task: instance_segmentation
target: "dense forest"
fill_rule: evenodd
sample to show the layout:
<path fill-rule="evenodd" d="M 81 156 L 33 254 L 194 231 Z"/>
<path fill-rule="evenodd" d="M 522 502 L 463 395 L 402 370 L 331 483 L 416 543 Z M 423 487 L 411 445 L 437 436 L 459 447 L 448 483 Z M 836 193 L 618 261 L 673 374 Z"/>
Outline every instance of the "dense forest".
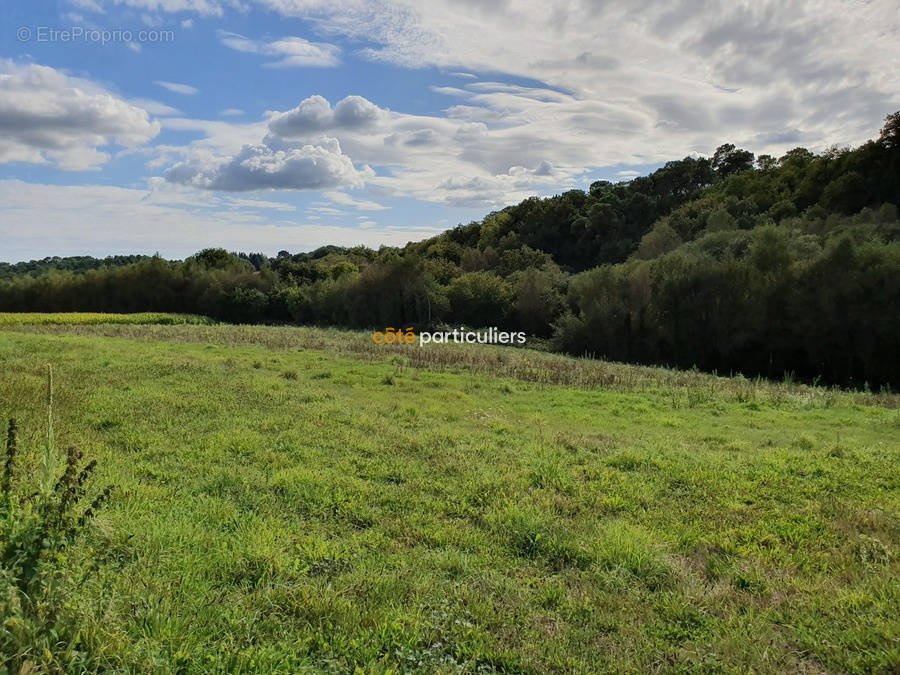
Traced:
<path fill-rule="evenodd" d="M 777 377 L 791 376 L 852 387 L 900 387 L 900 150 L 900 112 L 888 116 L 878 138 L 853 149 L 832 149 L 819 155 L 799 147 L 780 157 L 754 154 L 730 144 L 720 146 L 711 158 L 684 158 L 627 183 L 594 182 L 588 191 L 574 190 L 549 198 L 531 198 L 424 241 L 382 249 L 326 247 L 307 253 L 281 252 L 275 257 L 207 249 L 181 262 L 154 257 L 58 258 L 0 266 L 0 311 L 168 311 L 197 313 L 232 322 L 291 322 L 365 328 L 450 325 L 491 326 L 526 331 L 559 351 L 617 360 Z"/>
<path fill-rule="evenodd" d="M 23 275 L 38 275 L 46 272 L 67 270 L 79 272 L 106 267 L 128 265 L 148 258 L 148 256 L 138 255 L 116 255 L 100 259 L 89 256 L 76 256 L 64 257 L 54 256 L 32 261 L 12 263 L 0 262 L 0 280 L 12 278 Z"/>

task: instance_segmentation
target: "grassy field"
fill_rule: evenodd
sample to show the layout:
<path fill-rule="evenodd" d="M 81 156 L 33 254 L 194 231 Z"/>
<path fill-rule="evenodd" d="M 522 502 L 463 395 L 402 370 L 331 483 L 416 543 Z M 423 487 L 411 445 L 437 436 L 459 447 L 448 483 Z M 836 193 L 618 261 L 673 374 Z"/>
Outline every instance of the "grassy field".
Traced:
<path fill-rule="evenodd" d="M 128 314 L 79 312 L 65 313 L 32 313 L 0 312 L 0 326 L 27 325 L 72 325 L 115 324 L 151 325 L 206 324 L 213 323 L 208 318 L 196 315 L 153 312 L 132 313 Z"/>
<path fill-rule="evenodd" d="M 617 672 L 896 672 L 900 666 L 900 401 L 896 395 L 859 393 L 572 359 L 530 351 L 484 347 L 373 345 L 370 335 L 311 329 L 218 326 L 36 325 L 0 329 L 0 415 L 18 418 L 25 461 L 37 465 L 46 428 L 45 368 L 55 367 L 54 424 L 59 446 L 74 444 L 100 463 L 98 482 L 118 485 L 114 497 L 69 554 L 68 611 L 81 626 L 82 644 L 62 667 L 147 672 Z M 15 625 L 0 625 L 0 644 L 15 645 Z"/>

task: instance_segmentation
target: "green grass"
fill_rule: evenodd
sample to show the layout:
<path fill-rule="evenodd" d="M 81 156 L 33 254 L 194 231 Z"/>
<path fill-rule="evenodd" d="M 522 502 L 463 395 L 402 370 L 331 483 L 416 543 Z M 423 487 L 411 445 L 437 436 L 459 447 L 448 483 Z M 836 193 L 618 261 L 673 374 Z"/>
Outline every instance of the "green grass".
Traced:
<path fill-rule="evenodd" d="M 79 616 L 89 668 L 166 672 L 422 671 L 427 672 L 895 672 L 899 666 L 900 416 L 897 395 L 856 393 L 569 359 L 527 350 L 373 345 L 370 335 L 310 329 L 215 326 L 63 326 L 17 326 L 0 331 L 0 414 L 19 418 L 23 448 L 39 448 L 44 434 L 45 364 L 55 365 L 55 436 L 101 462 L 97 481 L 121 486 L 66 561 L 74 568 L 93 564 L 97 573 L 69 588 L 69 611 Z"/>
<path fill-rule="evenodd" d="M 118 313 L 95 313 L 83 312 L 61 313 L 32 313 L 0 312 L 0 326 L 31 325 L 84 325 L 109 324 L 151 325 L 204 324 L 213 323 L 210 319 L 197 315 L 154 312 L 130 313 L 126 314 Z"/>

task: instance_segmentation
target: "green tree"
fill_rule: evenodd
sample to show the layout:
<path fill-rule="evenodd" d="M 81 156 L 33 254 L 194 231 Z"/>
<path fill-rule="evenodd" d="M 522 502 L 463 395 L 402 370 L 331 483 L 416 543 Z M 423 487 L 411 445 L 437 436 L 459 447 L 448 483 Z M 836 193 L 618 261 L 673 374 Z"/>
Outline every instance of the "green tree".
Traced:
<path fill-rule="evenodd" d="M 636 252 L 635 257 L 639 259 L 650 259 L 658 257 L 678 247 L 683 242 L 679 236 L 666 220 L 661 220 L 655 225 L 653 229 L 642 238 L 639 246 Z"/>
<path fill-rule="evenodd" d="M 475 272 L 462 275 L 452 280 L 447 290 L 451 313 L 451 320 L 468 326 L 477 327 L 500 326 L 504 325 L 511 309 L 513 293 L 509 284 L 498 276 L 489 272 Z"/>
<path fill-rule="evenodd" d="M 741 171 L 747 171 L 753 167 L 754 156 L 752 152 L 737 148 L 732 144 L 728 143 L 720 146 L 716 149 L 712 159 L 712 167 L 720 176 L 725 177 Z"/>
<path fill-rule="evenodd" d="M 554 267 L 547 269 L 530 268 L 515 274 L 514 283 L 512 312 L 516 326 L 532 335 L 549 336 L 552 324 L 562 309 L 564 300 L 562 284 L 564 276 Z"/>
<path fill-rule="evenodd" d="M 731 215 L 727 209 L 720 207 L 710 213 L 707 219 L 707 229 L 710 233 L 735 229 L 737 225 L 735 218 Z"/>

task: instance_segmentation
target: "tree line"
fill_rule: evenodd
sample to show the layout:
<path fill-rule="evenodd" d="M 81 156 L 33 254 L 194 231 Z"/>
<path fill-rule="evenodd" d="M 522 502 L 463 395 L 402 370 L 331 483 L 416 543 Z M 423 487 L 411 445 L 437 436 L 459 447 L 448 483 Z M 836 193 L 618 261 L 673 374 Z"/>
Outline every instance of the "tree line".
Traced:
<path fill-rule="evenodd" d="M 795 377 L 848 386 L 900 386 L 898 319 L 900 310 L 900 112 L 888 117 L 878 138 L 853 149 L 831 149 L 818 155 L 800 147 L 776 158 L 722 144 L 711 157 L 673 161 L 647 176 L 621 183 L 595 182 L 588 191 L 572 190 L 551 198 L 531 198 L 426 240 L 382 249 L 329 247 L 295 255 L 283 250 L 276 257 L 208 249 L 180 262 L 157 257 L 57 258 L 0 267 L 0 311 L 164 311 L 200 313 L 228 322 L 324 324 L 356 328 L 467 326 L 524 331 L 559 351 L 625 361 L 779 377 L 791 372 Z"/>

